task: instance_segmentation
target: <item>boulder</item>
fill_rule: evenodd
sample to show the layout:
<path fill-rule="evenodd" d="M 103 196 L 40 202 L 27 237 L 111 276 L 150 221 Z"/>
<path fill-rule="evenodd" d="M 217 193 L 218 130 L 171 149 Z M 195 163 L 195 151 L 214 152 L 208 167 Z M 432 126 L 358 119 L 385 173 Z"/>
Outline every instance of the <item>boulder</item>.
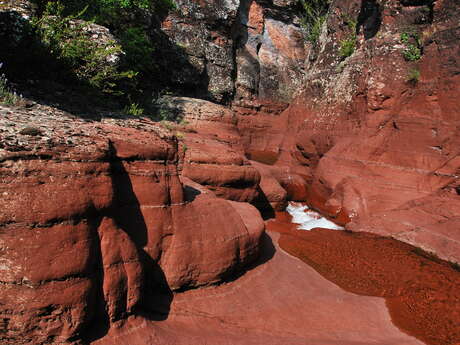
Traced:
<path fill-rule="evenodd" d="M 0 176 L 2 197 L 0 201 L 0 265 L 1 277 L 0 292 L 1 340 L 10 343 L 32 344 L 88 340 L 107 329 L 112 323 L 143 311 L 166 315 L 170 298 L 164 292 L 220 282 L 239 272 L 258 257 L 260 237 L 265 228 L 258 211 L 251 205 L 231 202 L 204 193 L 196 199 L 189 198 L 179 178 L 178 166 L 177 139 L 159 125 L 147 119 L 105 119 L 100 122 L 85 121 L 46 106 L 37 105 L 31 110 L 0 106 Z M 258 184 L 258 175 L 254 169 L 253 178 Z"/>

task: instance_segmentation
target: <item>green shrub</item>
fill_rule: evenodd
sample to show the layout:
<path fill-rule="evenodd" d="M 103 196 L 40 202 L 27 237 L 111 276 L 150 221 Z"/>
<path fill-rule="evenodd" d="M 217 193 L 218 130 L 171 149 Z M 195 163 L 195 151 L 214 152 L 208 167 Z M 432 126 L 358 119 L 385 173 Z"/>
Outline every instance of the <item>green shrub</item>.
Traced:
<path fill-rule="evenodd" d="M 410 70 L 407 76 L 406 81 L 412 84 L 417 84 L 420 78 L 420 72 L 418 69 L 414 68 Z"/>
<path fill-rule="evenodd" d="M 354 35 L 353 37 L 349 37 L 341 41 L 340 44 L 339 54 L 342 58 L 346 58 L 350 56 L 354 53 L 356 46 L 356 38 Z"/>
<path fill-rule="evenodd" d="M 347 58 L 353 54 L 356 48 L 356 41 L 357 37 L 356 35 L 357 21 L 353 19 L 347 15 L 343 15 L 343 19 L 347 25 L 349 31 L 350 31 L 347 37 L 340 41 L 339 55 L 343 58 Z"/>
<path fill-rule="evenodd" d="M 401 52 L 403 56 L 406 61 L 416 61 L 420 59 L 422 55 L 422 43 L 419 35 L 414 29 L 410 29 L 400 34 L 400 41 L 405 45 L 405 49 Z"/>
<path fill-rule="evenodd" d="M 321 33 L 322 26 L 326 19 L 326 14 L 322 16 L 318 17 L 315 19 L 307 37 L 308 40 L 313 44 L 317 42 Z"/>
<path fill-rule="evenodd" d="M 342 19 L 346 24 L 348 28 L 351 32 L 353 34 L 356 36 L 357 24 L 357 20 L 354 19 L 347 14 L 342 14 Z"/>
<path fill-rule="evenodd" d="M 410 38 L 410 34 L 408 32 L 404 32 L 400 35 L 400 39 L 402 43 L 406 44 L 408 43 Z"/>
<path fill-rule="evenodd" d="M 160 121 L 174 121 L 176 120 L 176 116 L 174 112 L 171 109 L 160 107 L 158 111 L 157 110 L 156 118 Z"/>
<path fill-rule="evenodd" d="M 134 116 L 140 116 L 144 114 L 144 109 L 141 107 L 136 103 L 132 103 L 128 106 L 124 108 L 126 109 L 124 110 L 126 114 Z"/>
<path fill-rule="evenodd" d="M 306 39 L 313 44 L 317 42 L 321 33 L 321 29 L 323 24 L 327 18 L 327 14 L 331 0 L 299 0 L 299 3 L 303 10 L 301 18 L 301 26 L 307 32 Z"/>
<path fill-rule="evenodd" d="M 417 46 L 413 44 L 409 44 L 403 52 L 403 57 L 408 61 L 416 61 L 420 59 L 422 54 L 421 49 Z"/>
<path fill-rule="evenodd" d="M 0 104 L 14 105 L 15 104 L 19 102 L 20 98 L 20 96 L 8 86 L 6 78 L 2 74 L 0 77 Z"/>
<path fill-rule="evenodd" d="M 0 104 L 14 105 L 20 101 L 21 97 L 14 91 L 12 89 L 9 85 L 7 78 L 6 78 L 5 74 L 0 74 Z M 1 62 L 0 65 L 0 69 L 1 69 L 3 65 Z"/>
<path fill-rule="evenodd" d="M 106 7 L 113 8 L 136 8 L 149 9 L 151 1 L 149 0 L 99 0 L 100 4 Z"/>
<path fill-rule="evenodd" d="M 121 35 L 121 45 L 123 50 L 126 54 L 126 63 L 129 67 L 134 69 L 138 71 L 149 71 L 152 66 L 152 55 L 154 51 L 153 46 L 146 33 L 144 29 L 140 27 L 130 27 L 125 30 Z"/>
<path fill-rule="evenodd" d="M 153 57 L 154 46 L 149 34 L 149 28 L 140 26 L 141 18 L 155 14 L 165 14 L 176 7 L 173 0 L 63 0 L 59 1 L 39 0 L 33 0 L 39 7 L 38 15 L 34 20 L 34 26 L 38 39 L 38 46 L 44 51 L 43 55 L 51 53 L 52 57 L 65 72 L 59 75 L 75 77 L 84 85 L 113 96 L 122 96 L 121 101 L 130 107 L 131 99 L 140 99 L 151 86 L 148 81 L 153 73 L 157 72 L 157 67 Z M 107 27 L 117 39 L 109 42 L 93 39 L 87 27 L 94 23 Z"/>
<path fill-rule="evenodd" d="M 124 94 L 117 85 L 120 80 L 134 78 L 138 73 L 132 70 L 120 70 L 117 64 L 110 61 L 114 58 L 122 54 L 122 47 L 114 41 L 102 42 L 97 42 L 85 31 L 89 23 L 77 20 L 83 13 L 86 9 L 76 15 L 68 16 L 63 16 L 64 6 L 61 2 L 48 3 L 42 18 L 35 23 L 41 43 L 53 54 L 56 59 L 66 65 L 70 70 L 78 79 L 103 92 L 118 95 Z"/>
<path fill-rule="evenodd" d="M 72 15 L 81 11 L 86 8 L 84 19 L 94 21 L 102 25 L 112 25 L 123 21 L 123 18 L 126 13 L 131 13 L 134 11 L 150 11 L 165 14 L 169 11 L 178 8 L 173 0 L 65 0 L 64 12 L 62 13 L 66 16 Z M 32 0 L 37 4 L 40 12 L 44 12 L 51 1 L 49 0 Z"/>

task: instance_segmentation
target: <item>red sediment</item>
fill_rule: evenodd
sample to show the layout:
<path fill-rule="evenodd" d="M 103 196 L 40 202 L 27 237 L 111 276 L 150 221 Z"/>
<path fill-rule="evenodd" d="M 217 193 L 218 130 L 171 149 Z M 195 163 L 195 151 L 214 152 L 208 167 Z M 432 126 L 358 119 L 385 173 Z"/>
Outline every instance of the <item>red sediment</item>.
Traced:
<path fill-rule="evenodd" d="M 429 255 L 417 248 L 395 240 L 371 234 L 321 229 L 310 231 L 296 231 L 296 225 L 290 224 L 290 216 L 286 213 L 278 213 L 275 220 L 268 222 L 266 229 L 281 233 L 279 244 L 285 251 L 299 258 L 312 267 L 327 279 L 346 290 L 360 295 L 384 297 L 394 324 L 407 333 L 431 345 L 452 345 L 460 342 L 460 272 L 450 264 Z"/>

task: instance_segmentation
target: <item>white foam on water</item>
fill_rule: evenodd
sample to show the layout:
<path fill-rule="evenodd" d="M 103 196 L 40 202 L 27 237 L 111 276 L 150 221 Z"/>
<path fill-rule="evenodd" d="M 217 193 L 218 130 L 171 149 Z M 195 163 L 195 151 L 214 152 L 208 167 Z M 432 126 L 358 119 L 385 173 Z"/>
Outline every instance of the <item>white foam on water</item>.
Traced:
<path fill-rule="evenodd" d="M 344 230 L 344 228 L 330 221 L 322 216 L 318 213 L 314 211 L 310 210 L 308 206 L 298 204 L 294 203 L 289 203 L 286 210 L 292 217 L 292 223 L 299 224 L 297 229 L 302 230 L 310 230 L 314 228 L 324 228 L 334 230 Z"/>

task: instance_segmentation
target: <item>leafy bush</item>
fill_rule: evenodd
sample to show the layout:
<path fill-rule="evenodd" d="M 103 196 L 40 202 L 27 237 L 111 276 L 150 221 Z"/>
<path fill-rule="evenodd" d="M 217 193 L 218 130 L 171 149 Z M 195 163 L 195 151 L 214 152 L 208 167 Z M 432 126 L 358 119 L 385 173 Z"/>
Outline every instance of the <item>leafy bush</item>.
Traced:
<path fill-rule="evenodd" d="M 420 72 L 418 69 L 414 68 L 409 71 L 409 72 L 406 79 L 407 82 L 413 84 L 413 85 L 417 84 L 420 78 Z"/>
<path fill-rule="evenodd" d="M 149 71 L 152 66 L 152 56 L 154 49 L 152 44 L 143 28 L 139 27 L 130 27 L 125 30 L 121 35 L 121 45 L 123 50 L 126 54 L 126 64 L 135 70 L 140 71 Z"/>
<path fill-rule="evenodd" d="M 84 85 L 113 96 L 123 96 L 120 100 L 130 107 L 131 99 L 140 99 L 148 87 L 148 81 L 157 68 L 153 57 L 154 45 L 149 35 L 148 26 L 144 27 L 142 18 L 154 14 L 165 14 L 176 7 L 174 1 L 170 0 L 63 0 L 59 1 L 41 0 L 34 0 L 39 8 L 38 14 L 33 23 L 38 39 L 38 46 L 45 48 L 44 52 L 49 52 L 69 76 L 75 77 Z M 104 39 L 100 40 L 92 38 L 91 29 L 94 23 L 110 28 L 110 32 L 116 39 L 110 40 Z"/>
<path fill-rule="evenodd" d="M 125 113 L 129 115 L 136 116 L 140 116 L 144 114 L 144 109 L 141 107 L 136 103 L 131 103 L 130 105 L 125 108 Z"/>
<path fill-rule="evenodd" d="M 122 47 L 114 40 L 98 42 L 93 39 L 88 32 L 88 22 L 78 20 L 86 9 L 75 15 L 63 16 L 64 6 L 61 2 L 49 3 L 47 4 L 43 17 L 35 23 L 39 37 L 41 41 L 55 57 L 70 69 L 80 81 L 88 83 L 92 87 L 99 89 L 105 93 L 120 95 L 123 93 L 119 88 L 117 84 L 120 80 L 134 78 L 137 74 L 134 70 L 121 70 L 115 62 L 122 53 Z"/>
<path fill-rule="evenodd" d="M 169 109 L 160 107 L 157 112 L 156 117 L 159 121 L 174 121 L 176 118 L 175 113 Z"/>
<path fill-rule="evenodd" d="M 356 46 L 356 39 L 353 35 L 353 37 L 349 37 L 341 41 L 340 44 L 339 54 L 342 58 L 346 58 L 352 55 L 355 50 Z"/>
<path fill-rule="evenodd" d="M 327 17 L 327 13 L 331 2 L 330 0 L 300 0 L 299 2 L 303 10 L 301 21 L 301 26 L 307 33 L 306 39 L 313 44 L 317 42 L 321 33 L 321 28 Z"/>
<path fill-rule="evenodd" d="M 112 25 L 118 23 L 123 20 L 123 16 L 127 13 L 131 13 L 134 11 L 147 11 L 147 10 L 161 14 L 165 14 L 169 11 L 177 8 L 177 7 L 173 0 L 65 0 L 64 16 L 68 16 L 80 12 L 86 8 L 84 19 L 87 20 L 91 20 L 102 25 Z M 44 12 L 51 0 L 32 0 L 38 5 L 40 12 Z"/>
<path fill-rule="evenodd" d="M 118 8 L 116 7 L 123 8 L 139 8 L 146 9 L 150 8 L 150 5 L 151 1 L 149 0 L 99 0 L 100 4 L 101 4 L 106 7 L 113 8 Z"/>
<path fill-rule="evenodd" d="M 11 105 L 18 103 L 21 98 L 16 92 L 12 90 L 4 73 L 3 75 L 3 72 L 0 76 L 0 104 L 4 104 Z M 0 70 L 3 66 L 3 63 L 0 63 Z"/>
<path fill-rule="evenodd" d="M 420 59 L 422 54 L 421 49 L 417 46 L 413 44 L 409 44 L 403 52 L 403 57 L 408 61 L 416 61 Z"/>
<path fill-rule="evenodd" d="M 402 53 L 403 56 L 406 61 L 416 61 L 420 59 L 422 55 L 422 43 L 418 33 L 414 30 L 410 30 L 403 32 L 400 36 L 400 41 L 406 46 Z"/>
<path fill-rule="evenodd" d="M 353 19 L 346 15 L 343 18 L 347 25 L 348 29 L 350 32 L 346 38 L 340 41 L 339 55 L 343 58 L 347 58 L 353 54 L 356 48 L 356 41 L 357 37 L 356 35 L 357 21 Z"/>

